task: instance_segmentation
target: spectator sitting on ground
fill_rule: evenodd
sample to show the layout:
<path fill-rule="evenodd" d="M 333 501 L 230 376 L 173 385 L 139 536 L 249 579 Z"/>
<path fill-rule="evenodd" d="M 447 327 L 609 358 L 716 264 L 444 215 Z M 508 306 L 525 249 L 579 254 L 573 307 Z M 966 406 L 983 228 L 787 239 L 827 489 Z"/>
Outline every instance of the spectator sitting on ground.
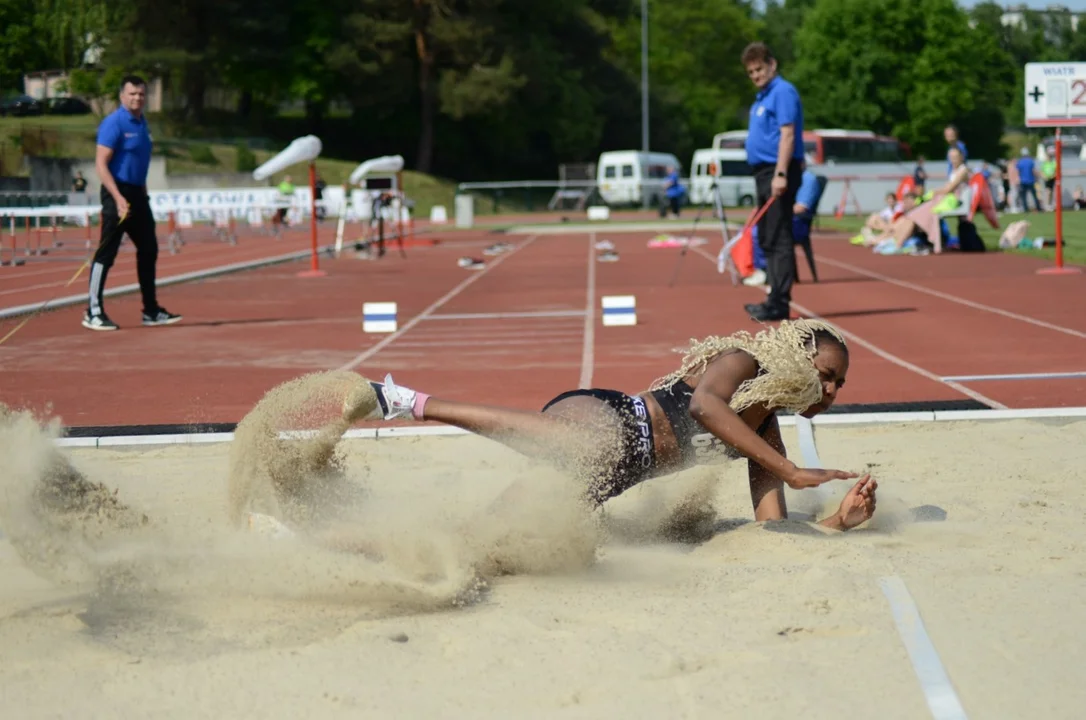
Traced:
<path fill-rule="evenodd" d="M 1081 185 L 1075 187 L 1072 193 L 1073 203 L 1074 208 L 1077 210 L 1083 209 L 1086 205 L 1086 193 Z"/>
<path fill-rule="evenodd" d="M 907 206 L 904 201 L 899 202 L 895 194 L 891 192 L 885 196 L 886 205 L 881 211 L 871 214 L 866 220 L 859 234 L 851 238 L 850 242 L 855 245 L 863 245 L 879 235 L 889 232 L 894 221 L 904 213 Z M 906 196 L 912 195 L 911 191 Z"/>
<path fill-rule="evenodd" d="M 923 202 L 910 210 L 893 222 L 890 232 L 875 240 L 875 252 L 881 254 L 895 254 L 901 252 L 909 244 L 911 251 L 918 245 L 930 244 L 936 253 L 942 253 L 942 237 L 941 224 L 939 215 L 952 211 L 960 205 L 959 193 L 966 185 L 970 175 L 964 156 L 958 148 L 951 148 L 950 155 L 952 170 L 945 185 L 925 195 Z M 926 243 L 921 242 L 920 233 L 926 239 Z M 918 240 L 910 244 L 914 237 Z"/>

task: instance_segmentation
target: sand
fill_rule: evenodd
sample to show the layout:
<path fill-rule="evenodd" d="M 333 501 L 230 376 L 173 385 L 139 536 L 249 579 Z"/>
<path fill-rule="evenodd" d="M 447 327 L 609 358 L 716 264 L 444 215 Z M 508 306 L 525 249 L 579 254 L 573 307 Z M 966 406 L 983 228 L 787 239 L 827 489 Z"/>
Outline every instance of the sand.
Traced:
<path fill-rule="evenodd" d="M 719 474 L 696 471 L 648 482 L 610 503 L 602 517 L 584 511 L 561 476 L 485 439 L 470 436 L 343 441 L 331 465 L 345 513 L 292 517 L 299 537 L 275 539 L 239 529 L 230 444 L 62 451 L 74 468 L 124 501 L 124 528 L 65 540 L 57 562 L 27 561 L 12 544 L 27 478 L 50 462 L 50 440 L 25 422 L 0 434 L 0 694 L 8 717 L 196 718 L 611 717 L 922 718 L 931 716 L 876 580 L 894 574 L 906 580 L 967 712 L 975 718 L 1079 717 L 1086 698 L 1080 672 L 1086 661 L 1086 530 L 1085 423 L 1016 421 L 817 429 L 817 442 L 824 463 L 878 473 L 880 508 L 868 526 L 849 533 L 824 532 L 802 521 L 753 524 L 741 462 Z M 789 494 L 792 511 L 821 511 L 845 486 Z M 515 478 L 531 482 L 532 491 L 498 514 L 488 508 Z M 794 432 L 783 429 L 790 454 L 799 457 Z"/>

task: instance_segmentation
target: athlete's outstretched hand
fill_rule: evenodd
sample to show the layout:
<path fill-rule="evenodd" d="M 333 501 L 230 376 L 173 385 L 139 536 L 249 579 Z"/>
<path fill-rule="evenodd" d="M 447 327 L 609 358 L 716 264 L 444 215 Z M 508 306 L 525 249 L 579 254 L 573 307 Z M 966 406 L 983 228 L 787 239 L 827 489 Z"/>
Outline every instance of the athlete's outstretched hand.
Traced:
<path fill-rule="evenodd" d="M 847 494 L 841 503 L 837 514 L 842 528 L 847 530 L 856 527 L 871 518 L 876 508 L 876 499 L 877 481 L 865 474 Z"/>
<path fill-rule="evenodd" d="M 790 475 L 784 478 L 785 484 L 794 489 L 814 487 L 833 480 L 858 478 L 858 474 L 838 470 L 828 469 L 796 468 Z"/>

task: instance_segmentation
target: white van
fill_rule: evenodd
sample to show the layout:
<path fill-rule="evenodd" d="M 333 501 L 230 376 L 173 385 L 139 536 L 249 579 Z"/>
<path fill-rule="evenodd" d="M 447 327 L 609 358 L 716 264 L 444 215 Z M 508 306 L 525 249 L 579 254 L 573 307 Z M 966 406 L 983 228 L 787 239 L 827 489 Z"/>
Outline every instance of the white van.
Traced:
<path fill-rule="evenodd" d="M 704 148 L 694 151 L 691 167 L 689 194 L 690 203 L 694 205 L 712 204 L 711 188 L 713 179 L 710 169 L 715 167 L 719 187 L 724 206 L 754 206 L 756 198 L 756 187 L 747 158 L 745 149 Z"/>
<path fill-rule="evenodd" d="M 641 206 L 647 197 L 649 207 L 657 207 L 663 202 L 668 167 L 673 167 L 682 175 L 682 165 L 674 154 L 632 151 L 612 151 L 601 153 L 597 163 L 597 187 L 604 202 L 611 206 L 633 205 Z"/>

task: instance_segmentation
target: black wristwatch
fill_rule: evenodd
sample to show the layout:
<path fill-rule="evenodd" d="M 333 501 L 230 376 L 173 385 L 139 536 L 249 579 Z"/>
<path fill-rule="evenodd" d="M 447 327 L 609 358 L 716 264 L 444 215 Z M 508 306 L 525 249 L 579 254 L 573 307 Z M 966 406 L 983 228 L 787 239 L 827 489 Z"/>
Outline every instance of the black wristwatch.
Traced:
<path fill-rule="evenodd" d="M 786 177 L 786 173 L 781 171 L 777 171 L 776 174 L 777 177 Z"/>

